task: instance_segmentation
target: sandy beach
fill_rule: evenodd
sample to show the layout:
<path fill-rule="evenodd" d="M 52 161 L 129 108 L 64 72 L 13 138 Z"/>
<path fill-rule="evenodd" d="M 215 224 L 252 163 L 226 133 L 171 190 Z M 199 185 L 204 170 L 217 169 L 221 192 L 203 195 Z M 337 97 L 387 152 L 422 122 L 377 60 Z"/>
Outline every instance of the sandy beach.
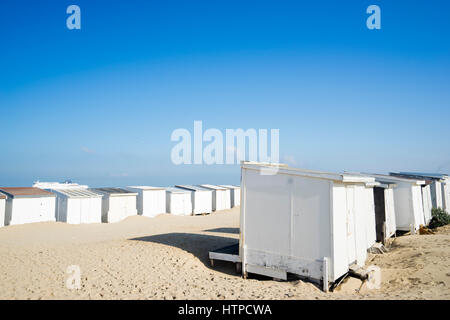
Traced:
<path fill-rule="evenodd" d="M 239 207 L 205 216 L 174 216 L 166 214 L 153 218 L 135 216 L 114 224 L 70 225 L 62 223 L 40 223 L 5 227 L 0 229 L 0 299 L 7 299 L 450 299 L 450 226 L 440 228 L 435 235 L 418 235 L 398 237 L 387 254 L 370 255 L 366 264 L 380 266 L 382 273 L 381 289 L 370 290 L 357 279 L 349 278 L 334 292 L 324 293 L 314 284 L 298 280 L 282 282 L 259 278 L 243 279 L 236 273 L 233 265 L 223 262 L 210 267 L 207 251 L 237 242 L 239 231 Z M 71 265 L 78 265 L 81 271 L 81 290 L 66 288 L 67 268 Z"/>

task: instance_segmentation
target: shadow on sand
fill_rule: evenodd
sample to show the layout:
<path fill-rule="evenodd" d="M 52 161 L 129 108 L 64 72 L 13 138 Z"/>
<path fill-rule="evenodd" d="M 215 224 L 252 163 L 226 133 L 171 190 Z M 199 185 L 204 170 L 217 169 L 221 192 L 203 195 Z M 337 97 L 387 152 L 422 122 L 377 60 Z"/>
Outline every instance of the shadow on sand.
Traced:
<path fill-rule="evenodd" d="M 137 241 L 152 242 L 179 248 L 196 256 L 206 267 L 232 275 L 236 275 L 235 267 L 234 263 L 224 262 L 215 263 L 214 268 L 211 267 L 209 257 L 209 251 L 217 249 L 234 244 L 238 243 L 239 239 L 230 238 L 226 237 L 191 233 L 170 233 L 166 234 L 156 235 L 134 238 L 129 240 Z"/>
<path fill-rule="evenodd" d="M 215 229 L 202 230 L 205 232 L 210 232 L 225 233 L 234 234 L 238 234 L 240 233 L 240 229 L 238 228 L 213 228 Z"/>

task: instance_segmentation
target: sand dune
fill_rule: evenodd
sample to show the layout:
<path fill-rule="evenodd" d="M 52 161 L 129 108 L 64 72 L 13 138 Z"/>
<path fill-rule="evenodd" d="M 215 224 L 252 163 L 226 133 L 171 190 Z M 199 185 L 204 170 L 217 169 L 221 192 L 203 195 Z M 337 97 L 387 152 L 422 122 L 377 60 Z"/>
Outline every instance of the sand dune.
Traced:
<path fill-rule="evenodd" d="M 395 240 L 391 251 L 384 255 L 370 255 L 368 263 L 382 267 L 382 285 L 380 290 L 369 290 L 364 286 L 357 292 L 362 282 L 353 278 L 345 281 L 339 290 L 332 293 L 324 293 L 313 284 L 301 281 L 280 282 L 264 279 L 243 279 L 235 273 L 234 265 L 219 262 L 213 269 L 209 266 L 208 250 L 237 242 L 239 234 L 239 208 L 204 216 L 186 217 L 162 215 L 152 219 L 138 216 L 113 224 L 69 225 L 61 223 L 41 223 L 0 228 L 0 299 L 7 299 L 450 299 L 450 227 L 441 228 L 436 235 L 399 237 Z M 81 270 L 81 289 L 67 289 L 65 283 L 67 278 L 66 269 L 69 265 L 79 265 Z"/>

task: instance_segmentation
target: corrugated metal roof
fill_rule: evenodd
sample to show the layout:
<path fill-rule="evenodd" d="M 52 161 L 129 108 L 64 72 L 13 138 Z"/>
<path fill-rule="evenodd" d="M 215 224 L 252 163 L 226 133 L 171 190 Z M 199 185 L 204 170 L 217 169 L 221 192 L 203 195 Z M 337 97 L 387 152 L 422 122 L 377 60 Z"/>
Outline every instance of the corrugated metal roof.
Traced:
<path fill-rule="evenodd" d="M 12 197 L 24 197 L 28 196 L 35 197 L 48 197 L 55 196 L 54 194 L 48 191 L 39 188 L 29 187 L 0 187 L 0 191 Z"/>
<path fill-rule="evenodd" d="M 407 182 L 413 184 L 419 185 L 423 185 L 426 184 L 425 180 L 421 179 L 417 179 L 402 177 L 388 175 L 380 174 L 366 174 L 378 179 L 393 183 L 400 182 Z"/>
<path fill-rule="evenodd" d="M 420 177 L 425 178 L 440 179 L 444 179 L 449 176 L 447 174 L 435 173 L 428 173 L 410 172 L 400 172 L 399 174 L 403 175 Z M 396 174 L 394 173 L 389 173 L 392 174 Z"/>
<path fill-rule="evenodd" d="M 91 190 L 109 194 L 137 194 L 125 189 L 112 187 L 103 187 L 101 188 L 91 188 Z"/>
<path fill-rule="evenodd" d="M 241 162 L 241 168 L 244 169 L 255 170 L 259 171 L 263 174 L 289 174 L 320 179 L 330 180 L 353 184 L 358 183 L 364 183 L 367 185 L 371 185 L 375 182 L 375 178 L 359 173 L 336 173 L 317 171 L 289 167 L 285 165 L 277 165 L 254 162 Z"/>
<path fill-rule="evenodd" d="M 167 192 L 174 193 L 181 193 L 179 194 L 186 193 L 191 193 L 191 191 L 184 189 L 183 189 L 176 187 L 167 187 L 165 188 Z"/>
<path fill-rule="evenodd" d="M 222 187 L 214 185 L 207 184 L 203 184 L 199 186 L 209 189 L 216 190 L 227 190 L 227 188 Z"/>
<path fill-rule="evenodd" d="M 166 189 L 162 187 L 146 186 L 128 186 L 128 188 L 138 189 L 147 190 L 164 190 Z"/>
<path fill-rule="evenodd" d="M 176 185 L 176 187 L 188 190 L 195 191 L 210 191 L 212 190 L 203 187 L 191 185 Z"/>
<path fill-rule="evenodd" d="M 219 185 L 222 187 L 232 189 L 240 189 L 240 186 L 228 185 Z"/>
<path fill-rule="evenodd" d="M 82 188 L 77 188 L 79 189 L 54 189 L 55 192 L 58 192 L 71 198 L 84 198 L 101 197 L 102 195 L 98 193 L 96 193 L 90 190 Z"/>

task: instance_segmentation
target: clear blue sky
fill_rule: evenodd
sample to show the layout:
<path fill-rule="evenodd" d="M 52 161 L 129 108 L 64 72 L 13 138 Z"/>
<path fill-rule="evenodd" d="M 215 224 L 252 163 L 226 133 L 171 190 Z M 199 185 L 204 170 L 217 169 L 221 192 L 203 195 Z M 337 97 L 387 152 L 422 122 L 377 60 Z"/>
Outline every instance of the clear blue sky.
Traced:
<path fill-rule="evenodd" d="M 339 171 L 431 171 L 450 172 L 450 1 L 243 1 L 170 1 L 45 1 L 1 0 L 0 5 L 0 186 L 29 186 L 35 180 L 62 180 L 67 178 L 94 186 L 120 186 L 133 184 L 170 185 L 181 183 L 239 183 L 239 166 L 175 166 L 170 162 L 171 134 L 175 128 L 192 129 L 194 120 L 202 120 L 205 128 L 276 128 L 280 129 L 280 158 L 292 165 L 313 169 Z M 365 9 L 372 3 L 381 6 L 381 30 L 367 30 Z M 66 25 L 66 7 L 75 3 L 81 7 L 81 30 L 67 30 Z"/>

